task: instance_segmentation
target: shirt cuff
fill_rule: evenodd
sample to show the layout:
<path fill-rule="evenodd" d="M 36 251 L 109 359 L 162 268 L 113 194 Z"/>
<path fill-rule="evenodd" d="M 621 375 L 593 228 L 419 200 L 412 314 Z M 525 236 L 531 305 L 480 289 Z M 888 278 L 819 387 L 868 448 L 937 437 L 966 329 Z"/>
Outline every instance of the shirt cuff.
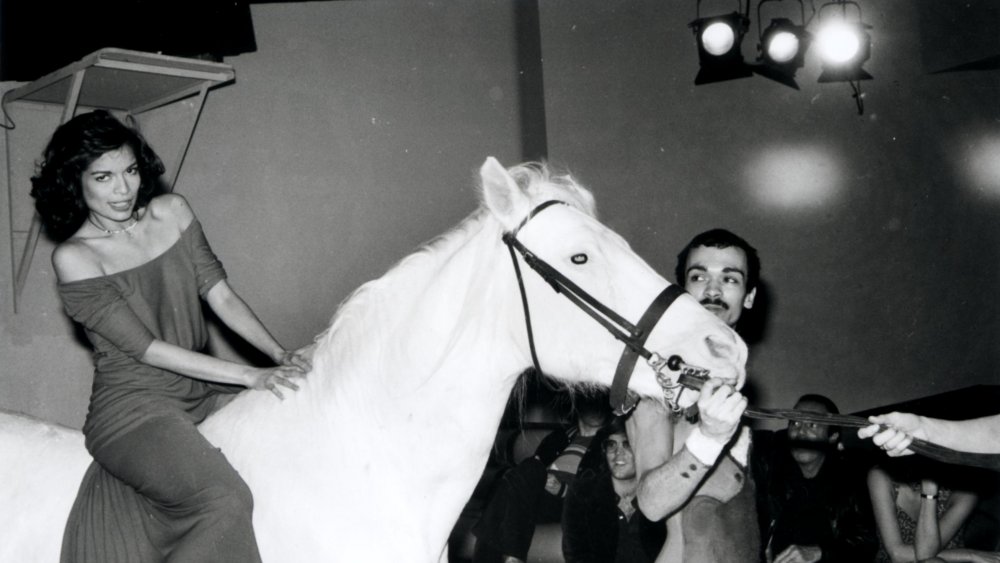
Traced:
<path fill-rule="evenodd" d="M 691 433 L 685 441 L 685 446 L 694 457 L 704 464 L 710 466 L 714 465 L 722 451 L 725 445 L 706 437 L 697 426 Z"/>

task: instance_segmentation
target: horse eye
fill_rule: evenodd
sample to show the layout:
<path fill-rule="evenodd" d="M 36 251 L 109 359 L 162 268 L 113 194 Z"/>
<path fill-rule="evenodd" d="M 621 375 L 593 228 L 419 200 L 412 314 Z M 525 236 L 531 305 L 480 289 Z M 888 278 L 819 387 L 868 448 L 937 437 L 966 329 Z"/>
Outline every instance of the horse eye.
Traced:
<path fill-rule="evenodd" d="M 575 264 L 579 265 L 584 264 L 588 261 L 588 255 L 581 253 L 572 256 L 571 261 Z"/>

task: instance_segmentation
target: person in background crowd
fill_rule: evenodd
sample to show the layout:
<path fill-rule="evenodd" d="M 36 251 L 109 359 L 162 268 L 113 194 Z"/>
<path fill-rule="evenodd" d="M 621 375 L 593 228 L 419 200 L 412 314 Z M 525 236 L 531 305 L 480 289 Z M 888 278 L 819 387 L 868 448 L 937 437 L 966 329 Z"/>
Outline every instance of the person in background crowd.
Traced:
<path fill-rule="evenodd" d="M 581 463 L 595 435 L 606 422 L 610 412 L 606 396 L 581 396 L 576 399 L 576 422 L 565 430 L 557 430 L 547 435 L 538 446 L 534 454 L 506 472 L 501 478 L 482 515 L 472 531 L 476 539 L 473 555 L 473 563 L 506 563 L 526 561 L 537 524 L 545 522 L 559 522 L 563 513 L 563 501 L 568 487 L 581 468 Z"/>
<path fill-rule="evenodd" d="M 794 563 L 831 562 L 850 563 L 872 561 L 879 546 L 865 479 L 866 469 L 861 460 L 852 459 L 838 448 L 839 432 L 827 425 L 810 422 L 790 421 L 785 432 L 754 431 L 754 450 L 751 457 L 758 494 L 757 505 L 766 562 L 771 563 Z M 839 410 L 830 398 L 816 394 L 805 394 L 794 405 L 794 410 L 838 415 Z"/>
<path fill-rule="evenodd" d="M 583 471 L 569 487 L 563 510 L 562 525 L 562 547 L 566 563 L 652 563 L 662 547 L 667 532 L 662 522 L 651 522 L 636 509 L 635 496 L 638 482 L 633 453 L 626 434 L 624 418 L 615 416 L 595 439 L 600 445 L 604 459 L 596 469 Z"/>
<path fill-rule="evenodd" d="M 876 563 L 890 563 L 931 560 L 963 562 L 1000 563 L 1000 553 L 966 548 L 964 537 L 964 527 L 978 500 L 976 491 L 979 487 L 975 474 L 962 467 L 939 464 L 922 458 L 907 458 L 887 461 L 871 468 L 868 474 L 868 485 L 881 543 Z"/>

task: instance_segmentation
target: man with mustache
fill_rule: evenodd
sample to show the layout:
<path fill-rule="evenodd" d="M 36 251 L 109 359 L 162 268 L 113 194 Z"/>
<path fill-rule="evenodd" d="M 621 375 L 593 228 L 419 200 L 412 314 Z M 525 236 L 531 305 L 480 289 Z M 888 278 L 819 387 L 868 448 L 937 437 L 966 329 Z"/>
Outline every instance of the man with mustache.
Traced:
<path fill-rule="evenodd" d="M 838 450 L 839 432 L 827 425 L 810 422 L 790 421 L 785 432 L 755 431 L 752 462 L 758 495 L 758 517 L 765 546 L 765 558 L 768 563 L 852 562 L 873 560 L 879 544 L 865 480 L 865 469 L 859 460 L 854 460 Z M 839 415 L 837 407 L 829 398 L 816 394 L 805 394 L 795 403 L 794 410 Z"/>
<path fill-rule="evenodd" d="M 667 517 L 668 537 L 656 562 L 715 563 L 754 563 L 759 559 L 760 541 L 756 517 L 754 483 L 747 468 L 750 441 L 749 428 L 744 428 L 734 440 L 747 400 L 737 389 L 744 383 L 711 379 L 703 385 L 695 410 L 693 405 L 683 413 L 672 413 L 656 400 L 646 399 L 639 402 L 628 421 L 629 438 L 633 446 L 641 482 L 637 492 L 638 506 L 648 519 L 657 520 Z M 713 229 L 695 236 L 678 255 L 676 280 L 704 306 L 729 325 L 735 328 L 745 309 L 750 309 L 756 299 L 760 265 L 756 250 L 742 238 L 725 229 Z"/>
<path fill-rule="evenodd" d="M 756 250 L 740 237 L 725 229 L 713 229 L 695 236 L 679 254 L 675 271 L 676 280 L 705 307 L 731 327 L 736 328 L 744 309 L 751 309 L 756 299 L 760 270 L 760 262 Z"/>

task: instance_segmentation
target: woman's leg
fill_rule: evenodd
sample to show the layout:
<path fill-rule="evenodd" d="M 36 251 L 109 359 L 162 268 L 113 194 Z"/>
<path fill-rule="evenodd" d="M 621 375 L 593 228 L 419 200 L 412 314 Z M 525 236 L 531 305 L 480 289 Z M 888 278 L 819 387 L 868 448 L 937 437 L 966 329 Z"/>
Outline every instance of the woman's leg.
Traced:
<path fill-rule="evenodd" d="M 202 436 L 192 422 L 182 416 L 154 418 L 93 454 L 96 460 L 109 472 L 133 488 L 149 501 L 155 524 L 146 528 L 158 531 L 152 539 L 156 545 L 161 546 L 168 561 L 256 562 L 260 560 L 252 524 L 253 499 L 249 488 L 221 452 Z"/>

